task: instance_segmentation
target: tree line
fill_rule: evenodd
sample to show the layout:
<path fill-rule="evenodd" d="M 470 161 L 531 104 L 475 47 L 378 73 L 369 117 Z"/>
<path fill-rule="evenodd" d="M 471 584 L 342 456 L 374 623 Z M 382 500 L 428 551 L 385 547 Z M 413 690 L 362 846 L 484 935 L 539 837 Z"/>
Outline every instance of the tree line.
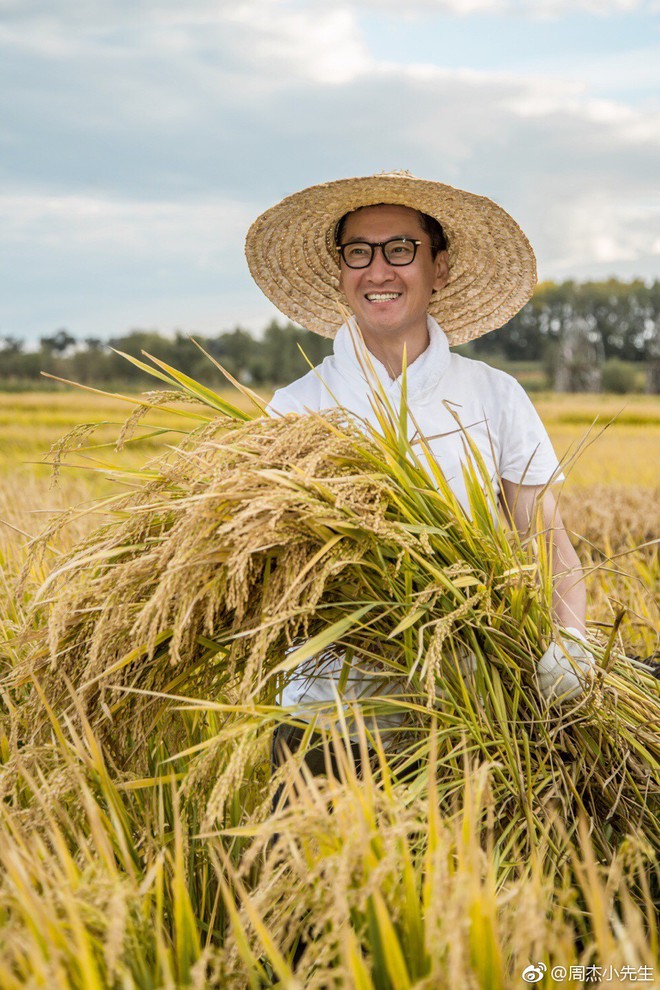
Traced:
<path fill-rule="evenodd" d="M 153 330 L 133 330 L 122 336 L 105 341 L 95 338 L 77 339 L 63 328 L 54 334 L 41 338 L 37 349 L 28 350 L 21 340 L 11 337 L 0 337 L 0 382 L 17 384 L 38 380 L 43 372 L 80 383 L 104 387 L 118 383 L 154 385 L 152 379 L 124 358 L 122 353 L 141 359 L 145 351 L 201 382 L 217 382 L 219 372 L 194 343 L 190 335 L 181 331 L 166 335 Z M 332 351 L 332 341 L 304 331 L 290 323 L 281 324 L 273 320 L 259 339 L 241 327 L 214 336 L 194 335 L 194 339 L 233 376 L 248 384 L 269 385 L 287 382 L 305 373 L 309 366 L 299 349 L 300 344 L 311 364 L 317 364 Z"/>
<path fill-rule="evenodd" d="M 538 285 L 531 300 L 505 327 L 486 335 L 475 342 L 475 351 L 480 354 L 500 353 L 511 361 L 545 361 L 559 346 L 562 337 L 577 320 L 584 321 L 588 333 L 605 360 L 615 358 L 625 361 L 645 361 L 658 356 L 660 328 L 660 280 L 647 283 L 641 280 L 627 282 L 611 279 L 579 283 L 567 281 L 561 283 L 545 282 Z"/>
<path fill-rule="evenodd" d="M 640 280 L 628 282 L 613 280 L 581 283 L 571 281 L 539 284 L 531 301 L 507 325 L 458 349 L 471 356 L 508 363 L 519 362 L 536 363 L 545 368 L 548 384 L 552 385 L 567 362 L 579 360 L 593 368 L 618 362 L 647 368 L 650 391 L 660 391 L 660 280 L 649 284 Z M 63 328 L 51 335 L 42 337 L 36 349 L 29 349 L 22 340 L 10 335 L 0 336 L 0 381 L 6 388 L 37 381 L 42 372 L 101 387 L 120 382 L 142 385 L 149 379 L 116 351 L 139 357 L 143 350 L 201 381 L 217 381 L 217 371 L 182 330 L 168 336 L 151 330 L 135 330 L 106 342 L 92 336 L 79 340 Z M 240 327 L 212 336 L 195 336 L 201 345 L 237 379 L 257 386 L 282 384 L 297 378 L 331 352 L 333 342 L 288 323 L 273 320 L 258 338 Z M 575 387 L 580 387 L 580 375 L 569 376 Z"/>

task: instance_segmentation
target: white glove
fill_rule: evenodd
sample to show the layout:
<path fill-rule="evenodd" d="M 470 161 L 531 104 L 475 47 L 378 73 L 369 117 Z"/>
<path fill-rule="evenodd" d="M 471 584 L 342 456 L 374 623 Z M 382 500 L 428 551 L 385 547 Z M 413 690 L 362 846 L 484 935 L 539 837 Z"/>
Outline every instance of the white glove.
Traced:
<path fill-rule="evenodd" d="M 539 661 L 536 669 L 541 696 L 548 702 L 571 700 L 583 692 L 587 675 L 594 669 L 594 659 L 588 650 L 586 638 L 575 628 L 567 627 L 564 631 L 574 637 L 578 642 L 564 638 L 561 643 L 553 641 Z"/>

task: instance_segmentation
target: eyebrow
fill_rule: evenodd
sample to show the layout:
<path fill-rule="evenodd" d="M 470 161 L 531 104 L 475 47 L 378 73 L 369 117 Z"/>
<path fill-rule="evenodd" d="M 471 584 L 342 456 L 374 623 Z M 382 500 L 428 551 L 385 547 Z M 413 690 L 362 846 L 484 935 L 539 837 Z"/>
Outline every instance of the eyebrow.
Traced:
<path fill-rule="evenodd" d="M 414 240 L 419 239 L 419 235 L 425 233 L 421 230 L 420 234 L 401 233 L 395 233 L 388 237 L 384 238 L 385 241 L 395 239 L 404 238 L 410 240 Z M 348 239 L 343 241 L 343 243 L 350 243 L 354 241 L 358 241 L 367 243 L 371 243 L 368 237 L 358 235 L 356 236 L 352 236 Z"/>

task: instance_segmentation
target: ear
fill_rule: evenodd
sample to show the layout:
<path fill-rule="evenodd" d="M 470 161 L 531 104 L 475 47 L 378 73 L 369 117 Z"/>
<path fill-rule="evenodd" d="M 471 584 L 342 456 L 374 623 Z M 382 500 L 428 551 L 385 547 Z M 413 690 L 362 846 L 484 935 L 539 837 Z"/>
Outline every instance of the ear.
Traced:
<path fill-rule="evenodd" d="M 338 288 L 341 293 L 345 295 L 344 285 L 343 284 L 343 270 L 340 265 L 340 270 L 338 282 Z"/>
<path fill-rule="evenodd" d="M 435 272 L 435 276 L 433 284 L 433 290 L 436 291 L 445 287 L 449 280 L 450 271 L 449 266 L 448 252 L 445 250 L 439 252 L 434 260 Z"/>

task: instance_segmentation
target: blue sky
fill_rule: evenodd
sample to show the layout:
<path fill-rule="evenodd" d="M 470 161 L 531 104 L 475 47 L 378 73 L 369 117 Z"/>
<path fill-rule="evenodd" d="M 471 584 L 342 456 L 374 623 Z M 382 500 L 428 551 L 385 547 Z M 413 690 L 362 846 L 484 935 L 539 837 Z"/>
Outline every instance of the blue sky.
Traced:
<path fill-rule="evenodd" d="M 213 334 L 240 324 L 257 331 L 276 313 L 250 280 L 243 254 L 244 232 L 258 213 L 287 194 L 314 182 L 398 167 L 496 198 L 522 225 L 536 249 L 541 278 L 660 277 L 660 0 L 406 0 L 305 0 L 191 0 L 185 7 L 176 0 L 57 0 L 0 0 L 0 333 L 33 340 L 63 326 L 79 337 L 118 335 L 135 326 Z"/>

